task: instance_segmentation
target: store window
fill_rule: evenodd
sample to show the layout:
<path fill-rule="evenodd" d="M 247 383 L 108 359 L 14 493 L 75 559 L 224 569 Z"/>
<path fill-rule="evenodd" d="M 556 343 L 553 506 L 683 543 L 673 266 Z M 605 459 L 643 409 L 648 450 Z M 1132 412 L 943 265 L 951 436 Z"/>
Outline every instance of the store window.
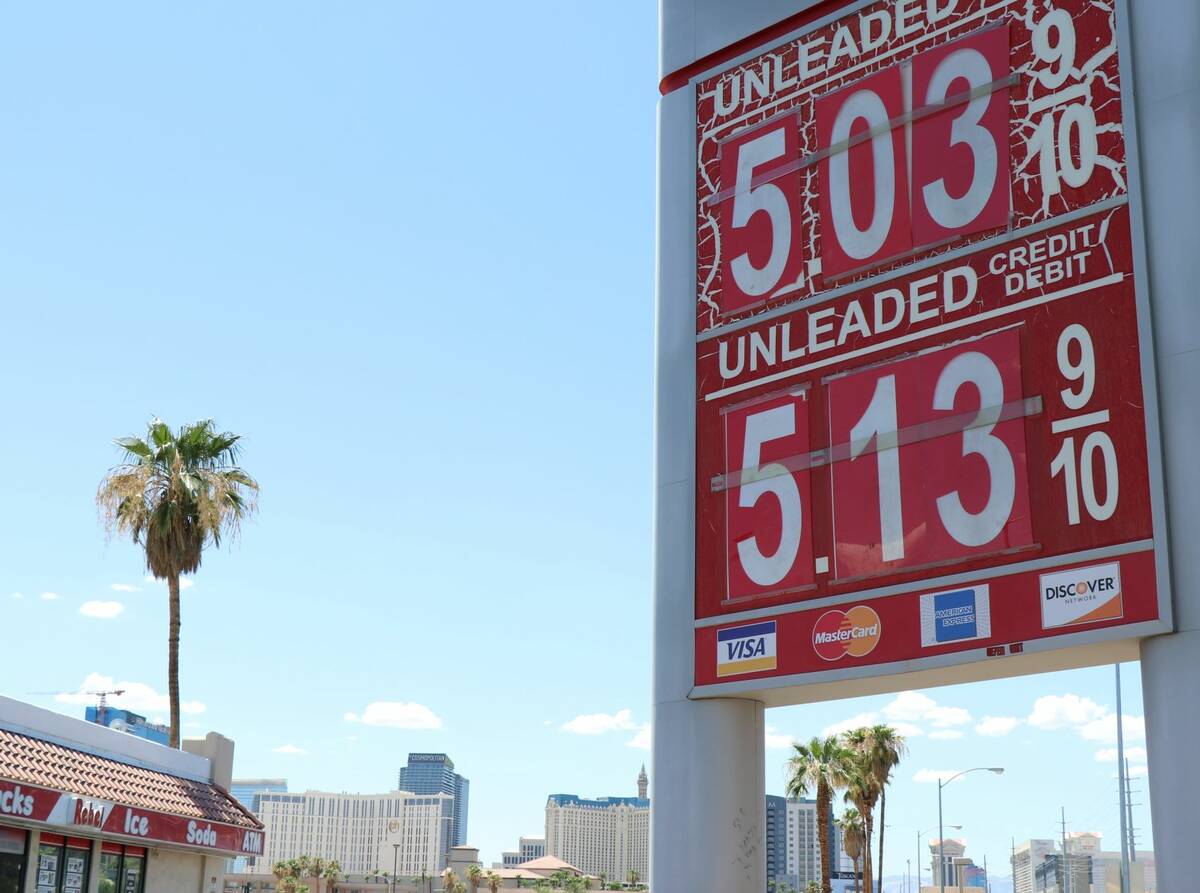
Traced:
<path fill-rule="evenodd" d="M 53 834 L 43 833 L 40 838 L 35 869 L 37 873 L 35 893 L 84 893 L 87 889 L 91 858 L 91 841 L 81 838 L 68 838 Z"/>
<path fill-rule="evenodd" d="M 27 845 L 27 831 L 0 826 L 0 893 L 21 893 Z"/>
<path fill-rule="evenodd" d="M 101 858 L 99 893 L 143 893 L 144 883 L 146 850 L 140 847 L 126 847 L 105 843 L 103 847 Z"/>

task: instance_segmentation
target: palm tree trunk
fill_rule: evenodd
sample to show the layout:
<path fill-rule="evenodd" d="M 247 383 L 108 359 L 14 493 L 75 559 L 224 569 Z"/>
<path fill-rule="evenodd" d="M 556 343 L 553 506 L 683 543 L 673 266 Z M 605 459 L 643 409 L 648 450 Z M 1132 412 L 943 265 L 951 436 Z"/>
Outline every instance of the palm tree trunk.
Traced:
<path fill-rule="evenodd" d="M 167 580 L 169 591 L 169 626 L 168 679 L 170 720 L 169 735 L 169 747 L 178 749 L 180 745 L 180 705 L 178 667 L 179 639 L 181 620 L 179 574 L 171 574 Z"/>
<path fill-rule="evenodd" d="M 831 794 L 827 785 L 823 781 L 818 784 L 817 795 L 817 808 L 818 838 L 820 853 L 821 888 L 823 893 L 832 893 L 831 879 L 832 863 L 830 848 L 831 843 L 829 832 Z"/>
<path fill-rule="evenodd" d="M 863 877 L 863 886 L 867 893 L 874 893 L 871 853 L 872 831 L 873 825 L 871 811 L 868 807 L 863 813 L 864 821 L 864 836 L 862 873 Z"/>
<path fill-rule="evenodd" d="M 877 874 L 880 879 L 880 889 L 882 892 L 883 864 L 884 841 L 886 810 L 886 788 L 882 786 L 880 796 L 880 838 L 878 852 L 878 869 Z M 870 855 L 868 850 L 868 859 L 869 861 Z"/>

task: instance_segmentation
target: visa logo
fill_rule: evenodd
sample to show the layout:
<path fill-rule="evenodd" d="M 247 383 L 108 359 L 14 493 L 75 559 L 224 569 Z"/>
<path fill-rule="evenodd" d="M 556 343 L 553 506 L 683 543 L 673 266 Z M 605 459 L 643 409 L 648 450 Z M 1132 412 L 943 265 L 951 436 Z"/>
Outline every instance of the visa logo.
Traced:
<path fill-rule="evenodd" d="M 769 621 L 719 630 L 717 645 L 717 676 L 721 677 L 776 669 L 776 625 L 774 621 Z"/>
<path fill-rule="evenodd" d="M 766 641 L 764 636 L 753 639 L 741 639 L 724 643 L 726 650 L 725 661 L 740 660 L 766 656 Z"/>

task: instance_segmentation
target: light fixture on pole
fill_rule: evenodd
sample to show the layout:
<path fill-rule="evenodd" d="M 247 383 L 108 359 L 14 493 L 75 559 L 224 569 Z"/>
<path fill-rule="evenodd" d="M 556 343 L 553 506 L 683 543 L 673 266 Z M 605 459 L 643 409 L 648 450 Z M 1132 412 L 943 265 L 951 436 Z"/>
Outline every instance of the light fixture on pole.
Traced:
<path fill-rule="evenodd" d="M 999 775 L 1005 772 L 1004 767 L 977 767 L 961 771 L 946 779 L 938 781 L 939 842 L 938 847 L 938 866 L 939 884 L 941 893 L 945 893 L 945 881 L 946 867 L 944 859 L 944 832 L 942 822 L 942 789 L 951 782 L 971 772 L 988 771 Z"/>
<path fill-rule="evenodd" d="M 939 830 L 939 826 L 933 827 L 917 833 L 917 865 L 915 877 L 916 877 L 916 893 L 920 893 L 921 881 L 921 839 L 924 835 L 929 833 L 934 830 Z M 955 830 L 962 830 L 963 825 L 950 825 L 949 828 Z"/>

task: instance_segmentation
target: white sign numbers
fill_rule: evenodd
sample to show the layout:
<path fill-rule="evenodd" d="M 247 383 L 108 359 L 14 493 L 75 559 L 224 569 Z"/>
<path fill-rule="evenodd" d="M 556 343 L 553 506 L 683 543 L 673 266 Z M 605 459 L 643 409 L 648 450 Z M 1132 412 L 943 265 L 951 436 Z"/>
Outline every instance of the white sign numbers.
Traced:
<path fill-rule="evenodd" d="M 1080 498 L 1089 516 L 1096 521 L 1107 521 L 1116 511 L 1119 495 L 1119 473 L 1116 450 L 1111 437 L 1101 426 L 1109 424 L 1110 416 L 1108 409 L 1095 409 L 1076 416 L 1052 422 L 1053 434 L 1092 428 L 1077 448 L 1076 435 L 1066 436 L 1050 466 L 1051 477 L 1063 476 L 1069 525 L 1078 525 L 1081 520 Z M 1076 412 L 1087 408 L 1093 396 L 1096 380 L 1096 357 L 1091 335 L 1085 327 L 1077 323 L 1065 327 L 1058 341 L 1057 356 L 1059 370 L 1069 385 L 1058 392 L 1065 407 Z M 1096 466 L 1102 467 L 1103 487 L 1097 479 Z"/>

